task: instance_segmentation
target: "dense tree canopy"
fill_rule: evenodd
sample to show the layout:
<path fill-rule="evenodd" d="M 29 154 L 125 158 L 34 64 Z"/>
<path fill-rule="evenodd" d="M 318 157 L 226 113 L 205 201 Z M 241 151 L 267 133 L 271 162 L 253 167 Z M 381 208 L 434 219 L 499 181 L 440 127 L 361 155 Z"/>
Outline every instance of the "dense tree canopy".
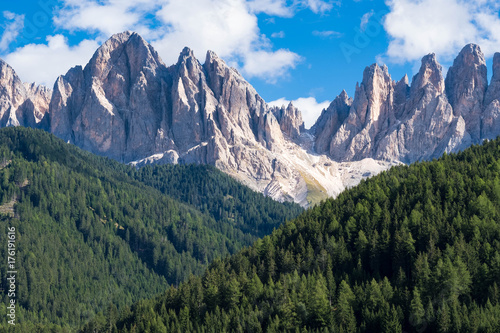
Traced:
<path fill-rule="evenodd" d="M 194 166 L 147 168 L 139 170 L 87 153 L 44 132 L 25 128 L 8 128 L 0 130 L 0 220 L 5 232 L 0 233 L 0 243 L 7 244 L 7 227 L 15 226 L 17 230 L 18 292 L 18 324 L 15 329 L 20 332 L 40 330 L 75 330 L 99 313 L 107 313 L 109 323 L 116 319 L 119 311 L 141 299 L 150 298 L 173 285 L 177 285 L 193 274 L 202 274 L 209 262 L 232 254 L 299 213 L 302 208 L 293 204 L 281 204 L 248 189 L 213 168 L 203 168 Z M 174 182 L 175 178 L 189 188 L 194 181 L 204 188 L 189 191 L 189 199 L 176 192 L 169 196 L 170 189 L 162 186 L 162 182 Z M 2 278 L 0 312 L 6 313 L 7 295 L 6 281 Z M 7 329 L 6 316 L 0 317 L 0 330 Z M 6 260 L 0 267 L 0 275 L 6 277 Z M 7 258 L 5 245 L 0 250 L 0 258 Z M 225 202 L 218 199 L 222 196 L 226 197 Z M 261 214 L 256 205 L 263 207 Z"/>
<path fill-rule="evenodd" d="M 454 155 L 446 155 L 438 160 L 397 167 L 361 183 L 356 187 L 307 211 L 249 247 L 226 259 L 214 261 L 202 276 L 194 276 L 176 288 L 170 288 L 152 300 L 138 302 L 132 308 L 122 312 L 114 323 L 119 332 L 379 332 L 500 332 L 500 140 L 495 140 Z M 110 319 L 106 314 L 88 324 L 83 332 L 103 331 Z"/>
<path fill-rule="evenodd" d="M 298 205 L 287 202 L 279 203 L 251 190 L 250 188 L 243 186 L 211 165 L 170 165 L 148 166 L 138 169 L 132 176 L 136 179 L 161 191 L 178 200 L 191 204 L 203 212 L 211 216 L 222 225 L 230 225 L 246 234 L 261 237 L 269 234 L 286 219 L 290 219 L 298 215 L 302 210 Z M 257 240 L 253 237 L 252 241 Z"/>

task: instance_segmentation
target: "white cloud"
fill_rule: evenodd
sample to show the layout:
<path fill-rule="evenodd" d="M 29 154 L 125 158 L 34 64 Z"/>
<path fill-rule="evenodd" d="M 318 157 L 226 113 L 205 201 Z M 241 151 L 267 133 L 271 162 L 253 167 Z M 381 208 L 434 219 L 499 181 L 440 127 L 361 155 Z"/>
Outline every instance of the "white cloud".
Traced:
<path fill-rule="evenodd" d="M 277 51 L 271 52 L 262 50 L 258 51 L 252 51 L 246 54 L 244 63 L 243 70 L 248 76 L 253 77 L 255 76 L 263 78 L 270 83 L 275 83 L 277 79 L 286 75 L 289 69 L 295 68 L 296 64 L 301 61 L 302 58 L 296 54 L 288 50 L 281 49 Z"/>
<path fill-rule="evenodd" d="M 331 1 L 313 0 L 303 0 L 303 4 L 307 7 L 311 9 L 314 13 L 323 13 L 329 11 L 333 8 L 333 4 Z"/>
<path fill-rule="evenodd" d="M 366 27 L 369 22 L 370 18 L 374 15 L 374 11 L 372 10 L 373 11 L 364 14 L 361 19 L 360 27 L 361 31 L 365 31 Z"/>
<path fill-rule="evenodd" d="M 198 56 L 204 57 L 204 53 L 209 49 L 214 51 L 229 62 L 234 64 L 238 64 L 244 75 L 251 77 L 260 77 L 265 79 L 269 82 L 275 82 L 281 76 L 286 75 L 288 70 L 295 67 L 301 58 L 295 53 L 284 49 L 272 50 L 271 42 L 260 33 L 257 18 L 249 9 L 246 3 L 241 0 L 193 0 L 188 3 L 181 1 L 172 1 L 164 5 L 157 14 L 159 19 L 169 27 L 169 31 L 160 39 L 152 42 L 167 63 L 173 63 L 177 58 L 177 54 L 171 50 L 180 50 L 185 46 L 192 48 Z"/>
<path fill-rule="evenodd" d="M 153 42 L 154 47 L 159 50 L 166 63 L 171 63 L 177 60 L 178 53 L 184 46 L 188 46 L 200 56 L 204 56 L 204 52 L 209 49 L 215 51 L 220 57 L 227 57 L 243 53 L 249 49 L 252 42 L 259 42 L 259 32 L 256 16 L 250 13 L 244 3 L 238 0 L 227 0 L 223 1 L 211 0 L 193 0 L 191 1 L 171 1 L 167 3 L 157 12 L 157 16 L 170 30 L 162 38 Z"/>
<path fill-rule="evenodd" d="M 312 127 L 320 115 L 323 109 L 327 108 L 330 103 L 329 101 L 317 102 L 314 97 L 309 97 L 305 98 L 299 98 L 292 101 L 293 105 L 297 107 L 301 111 L 304 122 L 306 128 Z M 284 98 L 279 99 L 268 103 L 269 105 L 274 106 L 280 107 L 284 105 L 287 106 L 291 101 Z"/>
<path fill-rule="evenodd" d="M 274 38 L 284 38 L 285 36 L 285 32 L 283 31 L 278 31 L 280 32 L 276 32 L 272 33 L 271 37 Z"/>
<path fill-rule="evenodd" d="M 292 17 L 296 11 L 303 9 L 308 9 L 317 14 L 322 14 L 331 10 L 334 4 L 339 4 L 340 1 L 324 0 L 296 0 L 292 1 L 282 0 L 245 0 L 253 13 L 264 13 L 270 15 L 284 17 Z"/>
<path fill-rule="evenodd" d="M 3 14 L 4 18 L 9 22 L 5 22 L 3 27 L 4 31 L 0 39 L 0 51 L 7 50 L 10 44 L 17 38 L 24 27 L 24 15 L 18 15 L 14 13 L 8 11 L 4 11 Z"/>
<path fill-rule="evenodd" d="M 316 30 L 312 32 L 313 35 L 324 38 L 339 38 L 343 36 L 343 34 L 339 32 L 333 31 L 318 31 Z"/>
<path fill-rule="evenodd" d="M 498 1 L 486 0 L 469 1 L 459 0 L 422 0 L 417 2 L 410 0 L 388 0 L 387 4 L 391 12 L 385 16 L 384 28 L 391 38 L 386 54 L 390 61 L 399 63 L 410 62 L 417 60 L 427 53 L 434 52 L 445 62 L 452 60 L 463 46 L 469 43 L 479 44 L 487 57 L 491 56 L 494 52 L 500 50 L 500 19 L 498 14 L 499 6 Z"/>
<path fill-rule="evenodd" d="M 23 81 L 28 82 L 37 82 L 52 87 L 55 81 L 58 76 L 65 73 L 72 67 L 76 65 L 85 65 L 90 59 L 98 46 L 97 42 L 89 40 L 84 40 L 75 46 L 69 47 L 65 37 L 61 35 L 57 35 L 47 37 L 47 44 L 30 44 L 18 49 L 5 57 L 5 61 L 11 65 Z"/>
<path fill-rule="evenodd" d="M 159 2 L 156 0 L 107 0 L 103 1 L 87 0 L 65 0 L 64 5 L 57 13 L 54 19 L 55 25 L 70 32 L 77 31 L 87 31 L 100 33 L 104 37 L 108 37 L 115 33 L 136 28 L 146 32 L 145 28 L 148 22 L 144 17 L 146 13 L 157 8 Z"/>
<path fill-rule="evenodd" d="M 287 6 L 287 0 L 248 0 L 247 4 L 252 12 L 257 13 L 264 13 L 270 15 L 284 17 L 292 17 L 294 13 L 293 7 Z"/>
<path fill-rule="evenodd" d="M 206 50 L 213 50 L 230 64 L 239 68 L 246 77 L 260 77 L 270 82 L 276 82 L 279 78 L 287 75 L 303 59 L 291 50 L 274 48 L 271 41 L 261 33 L 258 24 L 257 13 L 264 13 L 270 16 L 291 17 L 298 11 L 307 9 L 322 14 L 332 9 L 337 2 L 330 0 L 155 0 L 61 0 L 61 4 L 52 18 L 55 26 L 64 35 L 65 33 L 86 32 L 92 40 L 85 40 L 79 45 L 70 47 L 61 35 L 49 37 L 47 43 L 26 45 L 7 56 L 12 65 L 26 63 L 28 58 L 39 64 L 47 59 L 50 65 L 53 59 L 61 59 L 43 70 L 31 73 L 17 66 L 17 70 L 25 72 L 24 79 L 50 83 L 54 78 L 53 69 L 60 68 L 58 75 L 91 55 L 90 46 L 95 48 L 114 33 L 129 30 L 138 32 L 154 46 L 167 64 L 175 63 L 181 50 L 186 46 L 192 48 L 203 63 Z M 323 36 L 329 38 L 340 36 L 336 31 L 323 32 Z M 272 38 L 284 38 L 284 32 L 276 32 Z M 83 56 L 77 57 L 78 48 L 84 49 Z M 35 56 L 38 51 L 40 60 L 38 62 Z M 31 71 L 35 66 L 26 65 Z M 67 55 L 64 60 L 59 54 Z"/>
<path fill-rule="evenodd" d="M 288 6 L 286 0 L 169 0 L 64 0 L 65 6 L 59 11 L 54 20 L 57 26 L 68 31 L 86 31 L 98 34 L 97 41 L 101 42 L 112 34 L 126 30 L 136 31 L 153 44 L 167 64 L 175 63 L 181 50 L 186 46 L 190 47 L 203 62 L 206 50 L 213 50 L 228 62 L 239 67 L 245 75 L 262 77 L 271 82 L 276 80 L 278 76 L 286 75 L 288 69 L 295 67 L 300 58 L 297 54 L 285 49 L 273 50 L 270 40 L 260 33 L 256 13 L 264 13 L 277 16 L 290 17 L 294 12 L 294 6 Z"/>

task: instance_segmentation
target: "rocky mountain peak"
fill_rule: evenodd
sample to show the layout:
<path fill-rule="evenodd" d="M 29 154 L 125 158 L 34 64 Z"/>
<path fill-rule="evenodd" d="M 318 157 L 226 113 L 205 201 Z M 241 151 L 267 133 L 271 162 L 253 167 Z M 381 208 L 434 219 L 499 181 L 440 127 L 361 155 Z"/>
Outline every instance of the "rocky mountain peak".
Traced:
<path fill-rule="evenodd" d="M 300 136 L 301 133 L 305 131 L 304 124 L 300 110 L 294 106 L 291 101 L 285 108 L 284 104 L 281 108 L 276 107 L 272 109 L 272 111 L 278 122 L 283 133 L 285 133 L 289 138 L 294 139 Z"/>
<path fill-rule="evenodd" d="M 195 58 L 194 51 L 188 47 L 184 47 L 180 54 L 179 58 L 179 62 L 181 62 L 180 58 L 181 59 L 189 58 L 190 57 Z"/>
<path fill-rule="evenodd" d="M 17 118 L 16 111 L 23 104 L 27 97 L 27 94 L 24 85 L 15 72 L 7 63 L 0 59 L 0 127 L 11 126 L 18 126 L 19 122 Z"/>
<path fill-rule="evenodd" d="M 483 138 L 492 139 L 497 137 L 500 132 L 500 53 L 495 53 L 493 59 L 493 75 L 485 95 L 483 107 L 484 107 L 484 113 L 482 114 L 481 125 L 481 137 Z"/>
<path fill-rule="evenodd" d="M 205 61 L 206 64 L 209 64 L 214 62 L 218 62 L 222 61 L 214 51 L 208 50 L 206 54 Z"/>
<path fill-rule="evenodd" d="M 484 99 L 488 85 L 487 76 L 487 69 L 485 59 L 480 47 L 474 44 L 467 44 L 461 51 L 448 71 L 445 83 L 446 87 L 446 94 L 456 116 L 462 116 L 467 124 L 467 130 L 475 142 L 480 139 L 480 115 L 482 111 Z"/>
<path fill-rule="evenodd" d="M 394 88 L 394 103 L 397 107 L 397 105 L 401 105 L 405 103 L 409 96 L 410 92 L 409 80 L 407 74 L 405 74 L 399 81 L 395 83 Z"/>
<path fill-rule="evenodd" d="M 378 121 L 380 117 L 386 117 L 391 110 L 392 106 L 392 90 L 393 92 L 392 80 L 385 65 L 381 67 L 377 64 L 373 64 L 370 66 L 365 68 L 362 82 L 356 90 L 354 100 L 352 106 L 360 122 L 360 126 L 371 126 L 370 124 Z"/>
<path fill-rule="evenodd" d="M 224 79 L 230 70 L 223 60 L 219 58 L 215 52 L 209 50 L 206 54 L 205 62 L 203 66 L 207 74 L 208 83 L 211 89 L 215 93 L 216 98 L 220 98 L 223 93 L 223 89 Z"/>
<path fill-rule="evenodd" d="M 330 147 L 335 140 L 334 135 L 339 132 L 340 127 L 344 124 L 349 115 L 351 106 L 354 100 L 348 96 L 347 92 L 344 89 L 330 104 L 327 108 L 323 110 L 320 116 L 310 131 L 315 137 L 315 150 L 319 153 L 325 153 L 330 154 Z"/>
<path fill-rule="evenodd" d="M 485 64 L 485 58 L 483 53 L 480 47 L 481 46 L 471 43 L 463 47 L 459 54 L 455 59 L 454 64 L 465 66 L 469 66 L 478 65 L 480 66 Z"/>
<path fill-rule="evenodd" d="M 376 81 L 385 81 L 385 79 L 390 77 L 387 66 L 386 65 L 380 66 L 376 63 L 375 63 L 370 66 L 366 67 L 363 73 L 363 79 L 361 85 L 365 86 L 367 91 L 375 88 L 375 86 L 378 82 Z"/>
<path fill-rule="evenodd" d="M 445 87 L 445 83 L 442 74 L 442 66 L 438 62 L 434 53 L 432 53 L 423 57 L 421 61 L 421 66 L 419 72 L 413 77 L 410 91 L 411 95 L 415 95 L 420 89 L 425 88 L 428 84 L 435 89 L 436 95 L 443 94 Z"/>
<path fill-rule="evenodd" d="M 45 115 L 48 112 L 52 91 L 44 86 L 34 84 L 24 84 L 17 75 L 12 67 L 0 59 L 0 127 L 11 126 L 25 126 L 29 127 L 42 128 L 46 129 L 46 122 L 42 122 Z"/>
<path fill-rule="evenodd" d="M 344 103 L 345 101 L 346 103 L 349 98 L 349 97 L 346 91 L 345 90 L 344 88 L 342 91 L 335 99 L 339 98 L 340 99 L 344 101 Z"/>
<path fill-rule="evenodd" d="M 192 50 L 188 47 L 184 47 L 180 54 L 178 59 L 177 66 L 184 66 L 187 64 L 188 66 L 193 64 L 195 63 L 199 63 L 197 59 L 194 54 L 194 51 Z"/>
<path fill-rule="evenodd" d="M 177 76 L 184 80 L 189 78 L 194 85 L 198 85 L 200 79 L 200 75 L 202 75 L 203 70 L 201 65 L 198 60 L 195 56 L 193 50 L 187 47 L 185 47 L 180 54 L 178 60 L 176 67 L 177 69 Z"/>
<path fill-rule="evenodd" d="M 451 105 L 456 108 L 467 99 L 478 98 L 482 101 L 485 92 L 487 88 L 487 71 L 485 59 L 480 47 L 474 44 L 467 44 L 461 51 L 448 71 L 445 83 L 446 85 L 446 94 Z"/>
<path fill-rule="evenodd" d="M 123 76 L 127 75 L 134 79 L 142 72 L 150 72 L 155 73 L 157 68 L 165 66 L 156 51 L 141 36 L 134 32 L 126 31 L 112 36 L 104 43 L 99 47 L 84 70 L 90 72 L 90 76 L 97 78 L 104 81 L 111 71 L 115 73 L 119 73 Z M 124 71 L 131 71 L 129 75 Z"/>
<path fill-rule="evenodd" d="M 1 83 L 0 89 L 4 89 L 9 86 L 15 83 L 18 84 L 22 84 L 22 82 L 19 78 L 15 72 L 13 68 L 0 58 L 0 78 L 2 85 Z"/>

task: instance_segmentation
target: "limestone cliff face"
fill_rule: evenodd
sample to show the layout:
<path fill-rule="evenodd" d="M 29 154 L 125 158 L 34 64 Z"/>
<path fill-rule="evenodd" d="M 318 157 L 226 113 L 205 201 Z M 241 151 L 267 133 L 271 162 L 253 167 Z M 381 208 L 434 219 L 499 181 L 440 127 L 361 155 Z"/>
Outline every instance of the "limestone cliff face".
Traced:
<path fill-rule="evenodd" d="M 334 136 L 329 148 L 329 154 L 335 160 L 360 160 L 367 157 L 371 157 L 375 142 L 374 140 L 377 133 L 386 129 L 390 124 L 393 113 L 393 109 L 394 87 L 386 66 L 381 67 L 376 64 L 366 68 L 363 74 L 363 80 L 356 88 L 355 97 L 350 108 L 348 116 L 337 132 Z"/>
<path fill-rule="evenodd" d="M 55 83 L 53 96 L 50 107 L 50 131 L 60 137 L 84 149 L 125 162 L 129 161 L 141 155 L 155 152 L 153 148 L 159 128 L 158 124 L 166 114 L 167 99 L 162 88 L 166 87 L 166 68 L 153 48 L 135 33 L 126 32 L 112 37 L 99 48 L 85 68 L 75 67 L 64 76 L 59 77 Z"/>
<path fill-rule="evenodd" d="M 493 75 L 490 84 L 487 89 L 483 105 L 485 109 L 481 121 L 481 138 L 493 139 L 500 134 L 500 53 L 495 53 L 493 60 Z"/>
<path fill-rule="evenodd" d="M 355 185 L 360 179 L 377 173 L 400 161 L 407 163 L 438 157 L 444 152 L 452 152 L 500 134 L 500 54 L 495 54 L 492 81 L 488 86 L 484 57 L 478 46 L 470 44 L 462 50 L 444 80 L 441 67 L 433 53 L 424 57 L 420 69 L 410 84 L 407 75 L 397 82 L 392 79 L 386 66 L 373 65 L 365 69 L 361 83 L 357 84 L 354 98 L 349 98 L 345 90 L 324 110 L 314 126 L 309 131 L 305 130 L 300 110 L 293 106 L 269 107 L 256 91 L 235 69 L 231 67 L 209 50 L 202 65 L 188 47 L 182 50 L 176 64 L 167 67 L 152 46 L 136 33 L 124 32 L 113 36 L 99 48 L 85 67 L 76 66 L 56 80 L 53 91 L 34 84 L 23 84 L 12 68 L 0 60 L 0 127 L 20 125 L 45 129 L 66 141 L 97 154 L 137 165 L 152 163 L 201 163 L 212 164 L 253 188 L 278 200 L 293 200 L 305 206 L 341 192 L 345 187 Z"/>
<path fill-rule="evenodd" d="M 279 115 L 279 120 L 255 90 L 235 69 L 231 68 L 213 52 L 208 51 L 203 66 L 195 57 L 192 51 L 186 48 L 182 51 L 176 64 L 169 67 L 165 66 L 154 49 L 136 33 L 126 32 L 113 36 L 99 48 L 85 68 L 76 67 L 57 79 L 50 107 L 50 131 L 63 139 L 91 152 L 113 158 L 126 163 L 206 163 L 214 165 L 256 189 L 281 200 L 295 200 L 306 204 L 307 187 L 301 173 L 279 155 L 287 149 L 288 137 L 297 137 L 303 128 L 300 112 L 291 106 Z M 285 180 L 287 184 L 287 190 L 280 186 Z"/>
<path fill-rule="evenodd" d="M 408 97 L 405 103 L 400 105 L 401 110 L 397 114 L 394 124 L 385 132 L 380 135 L 381 139 L 375 154 L 379 159 L 397 159 L 409 163 L 419 160 L 438 157 L 447 149 L 442 146 L 442 142 L 448 140 L 448 136 L 454 136 L 453 127 L 457 119 L 453 115 L 452 108 L 444 95 L 444 81 L 442 75 L 442 69 L 433 53 L 423 58 L 420 70 L 413 78 Z"/>
<path fill-rule="evenodd" d="M 464 47 L 450 68 L 445 81 L 442 75 L 442 69 L 433 53 L 423 57 L 420 71 L 414 76 L 410 87 L 406 76 L 398 82 L 392 81 L 387 69 L 374 65 L 365 69 L 362 83 L 356 87 L 355 95 L 351 105 L 344 103 L 343 114 L 348 113 L 348 117 L 332 126 L 326 126 L 334 113 L 325 109 L 313 128 L 316 141 L 315 148 L 318 153 L 325 153 L 337 161 L 353 161 L 369 157 L 379 160 L 398 160 L 406 163 L 439 157 L 445 152 L 454 152 L 465 148 L 469 145 L 500 134 L 500 55 L 495 56 L 493 80 L 488 87 L 487 74 L 484 56 L 477 45 L 470 44 Z M 344 92 L 335 100 L 348 100 Z"/>
<path fill-rule="evenodd" d="M 478 142 L 481 137 L 481 115 L 483 111 L 483 103 L 488 85 L 487 76 L 487 69 L 485 59 L 478 45 L 470 44 L 463 48 L 451 67 L 449 68 L 445 83 L 446 85 L 446 94 L 456 116 L 461 116 L 466 123 L 466 129 L 474 142 Z"/>
<path fill-rule="evenodd" d="M 47 129 L 47 122 L 44 118 L 49 109 L 49 105 L 52 93 L 48 88 L 34 84 L 24 84 L 10 66 L 0 59 L 0 127 L 13 126 L 21 126 L 41 128 Z"/>
<path fill-rule="evenodd" d="M 272 112 L 276 118 L 278 122 L 283 133 L 289 138 L 294 140 L 298 138 L 301 134 L 305 132 L 305 128 L 301 113 L 293 104 L 291 101 L 288 106 L 276 107 L 272 107 Z"/>

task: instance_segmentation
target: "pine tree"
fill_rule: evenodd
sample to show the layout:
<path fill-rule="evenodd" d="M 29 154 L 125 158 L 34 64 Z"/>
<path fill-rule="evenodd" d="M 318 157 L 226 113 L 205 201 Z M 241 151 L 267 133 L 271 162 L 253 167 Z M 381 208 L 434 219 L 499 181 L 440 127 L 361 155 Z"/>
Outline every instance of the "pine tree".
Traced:
<path fill-rule="evenodd" d="M 425 310 L 422 303 L 418 289 L 415 287 L 414 289 L 410 307 L 410 315 L 409 320 L 411 325 L 417 329 L 417 331 L 421 331 L 424 327 L 426 323 L 426 315 Z"/>

